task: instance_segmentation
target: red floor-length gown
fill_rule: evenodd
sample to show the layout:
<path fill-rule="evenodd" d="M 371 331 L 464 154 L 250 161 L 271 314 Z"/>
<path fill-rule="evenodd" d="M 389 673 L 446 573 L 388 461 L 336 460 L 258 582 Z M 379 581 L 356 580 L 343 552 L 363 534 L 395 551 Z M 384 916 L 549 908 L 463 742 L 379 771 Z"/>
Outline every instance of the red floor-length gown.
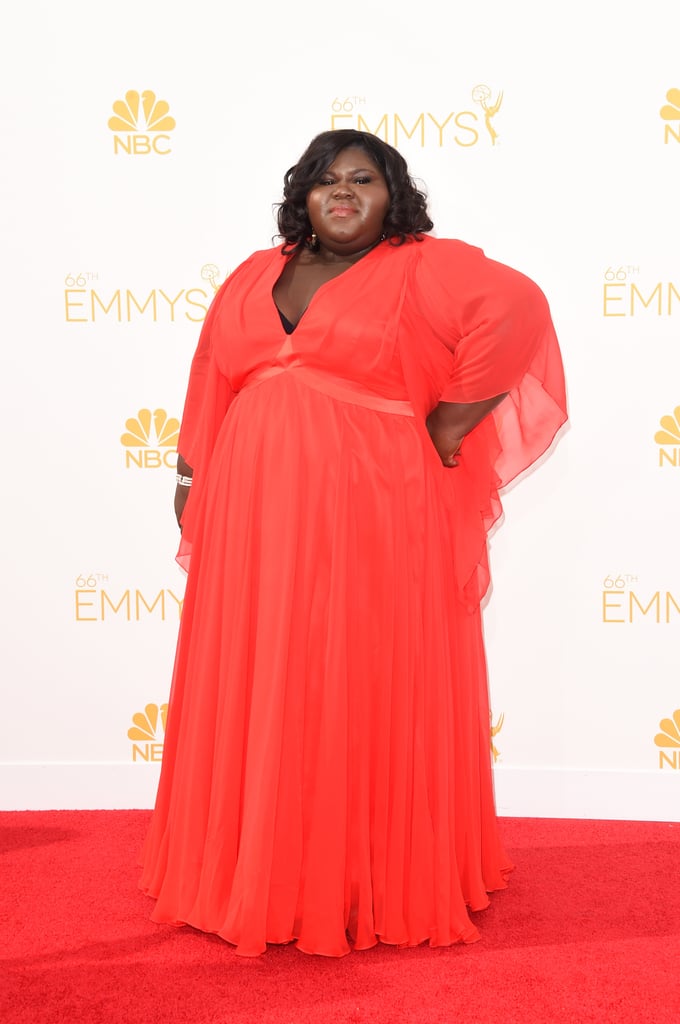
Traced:
<path fill-rule="evenodd" d="M 189 567 L 156 808 L 144 850 L 142 888 L 157 899 L 153 918 L 217 933 L 248 956 L 293 939 L 306 952 L 337 956 L 381 942 L 444 945 L 479 937 L 467 911 L 486 907 L 489 891 L 504 887 L 509 866 L 498 839 L 492 791 L 488 701 L 479 602 L 487 583 L 486 532 L 501 510 L 497 490 L 544 452 L 566 415 L 560 356 L 545 299 L 534 283 L 464 243 L 427 237 L 398 247 L 384 242 L 339 276 L 320 287 L 291 336 L 285 333 L 271 294 L 286 259 L 278 248 L 254 254 L 227 279 L 209 311 L 193 363 L 179 448 L 195 472 L 178 559 Z M 424 418 L 438 400 L 473 402 L 508 391 L 511 395 L 465 440 L 460 468 L 444 469 L 426 431 Z"/>

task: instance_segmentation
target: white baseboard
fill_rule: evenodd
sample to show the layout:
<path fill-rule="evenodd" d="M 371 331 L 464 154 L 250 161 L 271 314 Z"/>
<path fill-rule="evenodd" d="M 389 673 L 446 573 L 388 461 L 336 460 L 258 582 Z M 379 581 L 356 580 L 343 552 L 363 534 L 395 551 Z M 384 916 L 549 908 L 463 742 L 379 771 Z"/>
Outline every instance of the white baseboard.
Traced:
<path fill-rule="evenodd" d="M 73 763 L 25 762 L 12 764 L 0 763 L 0 810 L 46 810 L 67 809 L 71 810 L 153 808 L 160 769 L 160 763 L 147 764 L 111 762 Z"/>
<path fill-rule="evenodd" d="M 507 817 L 570 818 L 655 821 L 680 821 L 680 771 L 621 771 L 518 768 L 498 766 L 494 770 L 498 814 Z M 0 763 L 0 810 L 107 809 L 151 808 L 154 803 L 160 764 L 104 763 Z"/>
<path fill-rule="evenodd" d="M 611 770 L 583 770 L 556 768 L 520 768 L 495 766 L 494 773 L 497 810 L 499 815 L 512 817 L 567 818 L 654 821 L 680 821 L 680 771 L 666 770 L 635 771 Z"/>

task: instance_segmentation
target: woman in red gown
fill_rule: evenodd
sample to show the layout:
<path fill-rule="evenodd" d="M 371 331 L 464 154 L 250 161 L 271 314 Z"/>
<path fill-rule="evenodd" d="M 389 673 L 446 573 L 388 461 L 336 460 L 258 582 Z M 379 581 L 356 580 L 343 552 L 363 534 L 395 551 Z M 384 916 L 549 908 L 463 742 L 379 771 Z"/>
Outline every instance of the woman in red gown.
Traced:
<path fill-rule="evenodd" d="M 144 852 L 142 888 L 157 899 L 153 920 L 188 925 L 220 935 L 248 956 L 264 951 L 267 943 L 295 942 L 302 951 L 338 956 L 382 942 L 398 945 L 469 943 L 479 935 L 467 912 L 488 906 L 488 892 L 504 887 L 510 866 L 498 838 L 492 788 L 487 684 L 479 605 L 488 582 L 486 535 L 501 510 L 497 491 L 544 452 L 567 415 L 562 367 L 546 301 L 534 282 L 462 242 L 432 238 L 425 203 L 398 152 L 371 135 L 348 130 L 321 134 L 286 176 L 278 223 L 286 246 L 252 254 L 225 282 L 208 313 L 192 366 L 179 446 L 181 477 L 193 476 L 178 559 L 189 568 L 156 807 Z M 188 490 L 179 484 L 179 508 Z"/>

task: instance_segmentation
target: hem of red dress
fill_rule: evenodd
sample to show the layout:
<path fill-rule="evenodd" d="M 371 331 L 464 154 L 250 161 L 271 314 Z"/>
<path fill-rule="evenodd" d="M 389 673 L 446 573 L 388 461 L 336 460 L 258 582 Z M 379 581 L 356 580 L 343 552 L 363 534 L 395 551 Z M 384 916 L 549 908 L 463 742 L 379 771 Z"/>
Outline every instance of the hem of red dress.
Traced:
<path fill-rule="evenodd" d="M 364 940 L 359 944 L 350 941 L 334 950 L 312 948 L 297 936 L 267 940 L 262 944 L 252 945 L 238 941 L 219 929 L 208 929 L 189 920 L 178 919 L 163 915 L 155 909 L 150 916 L 153 923 L 177 928 L 189 927 L 208 935 L 214 935 L 221 939 L 234 949 L 235 954 L 244 957 L 254 957 L 262 955 L 271 947 L 278 947 L 292 945 L 303 954 L 321 956 L 339 959 L 353 952 L 365 952 L 379 945 L 391 946 L 397 949 L 407 949 L 427 945 L 431 948 L 444 948 L 456 945 L 471 945 L 480 940 L 481 936 L 475 925 L 471 921 L 468 928 L 463 929 L 455 936 L 445 940 L 440 940 L 429 935 L 425 935 L 415 940 L 391 938 L 377 933 L 373 941 Z"/>

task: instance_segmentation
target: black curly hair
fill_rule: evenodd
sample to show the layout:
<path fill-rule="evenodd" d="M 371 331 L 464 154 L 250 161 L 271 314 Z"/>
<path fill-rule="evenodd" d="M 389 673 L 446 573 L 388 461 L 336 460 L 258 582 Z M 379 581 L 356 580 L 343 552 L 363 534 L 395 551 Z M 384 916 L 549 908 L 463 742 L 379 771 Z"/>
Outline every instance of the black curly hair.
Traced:
<path fill-rule="evenodd" d="M 342 150 L 352 146 L 362 149 L 380 169 L 386 181 L 390 196 L 390 206 L 384 221 L 384 233 L 393 245 L 401 245 L 409 238 L 420 240 L 423 234 L 434 227 L 427 211 L 426 197 L 416 186 L 409 173 L 407 163 L 397 150 L 371 133 L 349 129 L 322 132 L 314 138 L 297 163 L 288 170 L 284 177 L 283 201 L 278 206 L 277 218 L 280 237 L 285 240 L 283 253 L 291 254 L 311 245 L 309 240 L 312 230 L 306 207 L 307 195 Z"/>

